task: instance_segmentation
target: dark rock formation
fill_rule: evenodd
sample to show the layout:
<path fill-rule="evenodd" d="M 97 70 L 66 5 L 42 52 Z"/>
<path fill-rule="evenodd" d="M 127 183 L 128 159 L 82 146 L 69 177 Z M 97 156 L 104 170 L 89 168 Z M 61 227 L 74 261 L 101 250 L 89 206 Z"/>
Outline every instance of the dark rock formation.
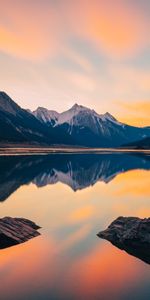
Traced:
<path fill-rule="evenodd" d="M 40 228 L 39 226 L 38 226 L 33 222 L 29 220 L 22 218 L 17 218 L 5 217 L 1 219 L 0 220 L 0 249 L 6 248 L 11 246 L 25 242 L 39 235 L 41 234 L 36 230 Z"/>
<path fill-rule="evenodd" d="M 141 219 L 136 217 L 119 217 L 109 225 L 107 229 L 98 233 L 98 236 L 109 241 L 114 245 L 132 255 L 140 259 L 149 264 L 150 264 L 150 218 Z"/>

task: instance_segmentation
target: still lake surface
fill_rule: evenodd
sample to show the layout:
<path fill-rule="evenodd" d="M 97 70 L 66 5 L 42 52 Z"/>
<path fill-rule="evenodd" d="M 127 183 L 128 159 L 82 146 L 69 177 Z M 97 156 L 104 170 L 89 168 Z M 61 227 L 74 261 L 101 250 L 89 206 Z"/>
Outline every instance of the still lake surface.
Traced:
<path fill-rule="evenodd" d="M 24 300 L 28 299 L 35 300 L 102 300 L 146 300 L 150 299 L 150 266 L 141 260 L 120 250 L 108 242 L 97 237 L 97 233 L 105 228 L 115 219 L 120 216 L 150 217 L 150 155 L 137 153 L 125 154 L 121 153 L 115 154 L 85 154 L 61 154 L 17 156 L 0 156 L 0 217 L 8 216 L 15 217 L 24 217 L 35 222 L 41 227 L 41 235 L 23 244 L 0 250 L 0 300 Z"/>

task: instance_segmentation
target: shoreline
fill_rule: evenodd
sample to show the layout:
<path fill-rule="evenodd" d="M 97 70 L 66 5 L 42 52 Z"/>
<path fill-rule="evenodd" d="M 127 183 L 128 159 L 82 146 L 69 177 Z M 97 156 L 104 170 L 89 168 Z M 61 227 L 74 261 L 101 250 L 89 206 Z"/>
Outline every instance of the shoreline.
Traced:
<path fill-rule="evenodd" d="M 29 155 L 40 155 L 59 154 L 113 154 L 128 154 L 132 153 L 143 154 L 149 154 L 150 156 L 150 149 L 133 149 L 127 148 L 129 149 L 119 148 L 84 148 L 60 147 L 15 147 L 11 148 L 11 147 L 6 148 L 0 147 L 0 156 L 4 156 Z"/>

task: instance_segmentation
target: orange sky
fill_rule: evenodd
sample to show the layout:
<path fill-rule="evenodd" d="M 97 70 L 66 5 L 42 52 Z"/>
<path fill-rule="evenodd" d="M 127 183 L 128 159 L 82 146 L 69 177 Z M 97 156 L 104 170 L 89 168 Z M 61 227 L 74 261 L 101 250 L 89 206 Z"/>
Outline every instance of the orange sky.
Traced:
<path fill-rule="evenodd" d="M 150 102 L 150 96 L 149 89 L 150 85 L 149 50 L 149 19 L 150 3 L 145 0 L 104 0 L 75 0 L 61 0 L 57 1 L 47 0 L 23 0 L 5 1 L 1 0 L 0 19 L 0 63 L 1 67 L 0 82 L 0 89 L 7 91 L 22 107 L 34 109 L 42 105 L 50 109 L 61 111 L 67 109 L 75 102 L 93 108 L 100 113 L 108 111 L 127 123 L 141 126 L 150 124 L 148 113 Z"/>

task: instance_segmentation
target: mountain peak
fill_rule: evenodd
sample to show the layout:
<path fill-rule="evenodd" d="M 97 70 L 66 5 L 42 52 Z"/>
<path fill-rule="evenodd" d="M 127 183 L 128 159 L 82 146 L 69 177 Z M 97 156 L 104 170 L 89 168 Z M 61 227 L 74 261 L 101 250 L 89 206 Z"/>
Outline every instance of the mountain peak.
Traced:
<path fill-rule="evenodd" d="M 39 106 L 40 107 L 37 107 L 36 111 L 46 111 L 47 109 L 43 107 Z"/>
<path fill-rule="evenodd" d="M 51 110 L 49 110 L 43 107 L 38 107 L 32 114 L 40 120 L 41 122 L 48 123 L 48 122 L 54 125 L 54 124 L 58 118 L 59 114 L 58 112 Z"/>
<path fill-rule="evenodd" d="M 2 96 L 9 97 L 6 92 L 2 91 L 0 91 L 0 96 Z"/>
<path fill-rule="evenodd" d="M 90 111 L 90 109 L 88 109 L 88 108 L 81 105 L 78 105 L 76 102 L 69 110 L 62 112 L 64 113 L 59 114 L 59 116 L 57 124 L 59 125 L 65 123 L 71 124 L 70 123 L 70 122 L 72 123 L 74 117 L 78 115 L 78 114 L 83 112 Z"/>
<path fill-rule="evenodd" d="M 2 103 L 2 99 L 3 100 L 10 102 L 13 102 L 13 100 L 9 97 L 7 93 L 3 91 L 0 91 L 0 100 Z"/>
<path fill-rule="evenodd" d="M 4 91 L 0 91 L 0 110 L 5 111 L 12 114 L 16 115 L 16 113 L 20 108 Z"/>
<path fill-rule="evenodd" d="M 79 103 L 75 103 L 72 107 L 72 108 L 76 108 L 80 106 L 80 105 L 77 104 Z"/>
<path fill-rule="evenodd" d="M 104 117 L 105 117 L 111 121 L 117 121 L 116 118 L 115 118 L 108 112 L 107 111 L 104 115 Z"/>
<path fill-rule="evenodd" d="M 87 108 L 83 106 L 76 103 L 71 107 L 72 108 L 68 110 L 77 110 L 82 109 L 85 108 L 83 109 Z"/>

